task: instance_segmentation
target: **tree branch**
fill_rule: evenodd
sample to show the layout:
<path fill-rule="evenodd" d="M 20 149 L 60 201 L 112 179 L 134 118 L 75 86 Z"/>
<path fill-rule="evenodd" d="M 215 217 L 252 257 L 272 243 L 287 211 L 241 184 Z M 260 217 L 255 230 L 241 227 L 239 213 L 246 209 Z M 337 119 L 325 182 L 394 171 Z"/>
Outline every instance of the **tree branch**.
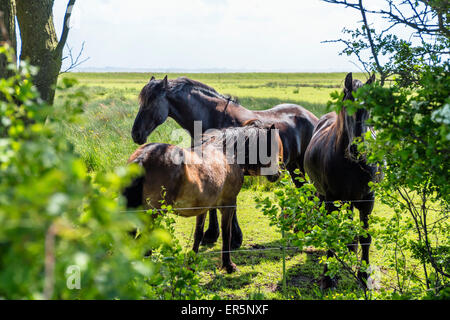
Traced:
<path fill-rule="evenodd" d="M 63 49 L 66 43 L 70 27 L 69 25 L 73 7 L 76 1 L 77 0 L 69 0 L 66 10 L 64 18 L 63 29 L 61 37 L 56 49 L 58 51 L 62 52 Z"/>
<path fill-rule="evenodd" d="M 68 58 L 70 59 L 70 64 L 67 68 L 60 72 L 60 74 L 69 72 L 90 59 L 89 57 L 85 58 L 80 61 L 80 59 L 84 50 L 85 43 L 83 40 L 82 46 L 78 54 L 75 59 L 73 54 L 72 49 L 69 45 L 67 45 L 68 51 L 68 56 L 62 57 L 62 61 Z"/>
<path fill-rule="evenodd" d="M 385 76 L 385 74 L 381 65 L 380 64 L 378 57 L 378 53 L 375 47 L 372 37 L 370 27 L 369 27 L 364 7 L 363 6 L 362 0 L 359 0 L 359 6 L 366 32 L 367 37 L 370 45 L 371 50 L 376 66 L 377 70 L 381 77 L 380 82 L 380 83 L 383 87 L 384 84 Z"/>
<path fill-rule="evenodd" d="M 402 13 L 399 7 L 396 6 L 391 0 L 387 0 L 389 7 L 389 11 L 383 9 L 375 10 L 363 9 L 367 13 L 376 14 L 381 15 L 392 23 L 395 24 L 404 24 L 418 32 L 431 35 L 436 35 L 441 34 L 450 39 L 450 31 L 447 22 L 444 18 L 446 13 L 445 8 L 448 8 L 448 1 L 445 0 L 441 6 L 431 5 L 430 0 L 419 0 L 425 6 L 423 9 L 418 11 L 416 5 L 409 0 L 401 2 L 400 5 L 408 5 L 413 8 L 414 15 L 406 18 Z M 359 2 L 350 2 L 346 0 L 321 0 L 327 3 L 343 5 L 346 7 L 361 11 L 362 9 Z M 417 17 L 419 21 L 415 21 Z"/>
<path fill-rule="evenodd" d="M 365 72 L 370 75 L 370 71 L 368 67 L 368 63 L 363 60 L 360 54 L 360 53 L 353 49 L 352 43 L 343 39 L 340 39 L 336 40 L 330 40 L 322 41 L 322 43 L 344 43 L 347 47 L 348 50 L 352 50 L 353 51 L 352 53 L 356 56 L 358 60 L 361 64 L 364 70 L 363 73 Z M 355 65 L 360 69 L 356 64 L 350 61 L 351 63 Z"/>

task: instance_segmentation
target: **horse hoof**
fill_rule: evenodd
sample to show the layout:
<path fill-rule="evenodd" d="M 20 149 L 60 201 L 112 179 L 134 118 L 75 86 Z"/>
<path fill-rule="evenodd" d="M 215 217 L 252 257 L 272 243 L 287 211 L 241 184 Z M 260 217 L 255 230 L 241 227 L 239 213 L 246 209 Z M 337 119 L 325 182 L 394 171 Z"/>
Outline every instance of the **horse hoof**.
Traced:
<path fill-rule="evenodd" d="M 202 240 L 201 245 L 214 244 L 218 239 L 220 234 L 218 233 L 212 232 L 209 230 L 207 230 L 204 235 Z"/>
<path fill-rule="evenodd" d="M 228 272 L 226 273 L 230 274 L 237 271 L 237 266 L 233 263 L 230 264 L 225 266 L 224 265 L 224 269 Z"/>
<path fill-rule="evenodd" d="M 324 276 L 320 281 L 320 289 L 323 290 L 332 289 L 337 287 L 337 281 L 335 278 L 331 278 L 327 276 Z"/>

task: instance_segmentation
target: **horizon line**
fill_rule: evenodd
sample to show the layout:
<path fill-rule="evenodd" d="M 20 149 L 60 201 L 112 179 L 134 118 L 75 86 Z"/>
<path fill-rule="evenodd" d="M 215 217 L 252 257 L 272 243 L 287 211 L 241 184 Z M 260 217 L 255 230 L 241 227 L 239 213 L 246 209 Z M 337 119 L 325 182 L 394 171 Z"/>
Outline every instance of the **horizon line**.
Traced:
<path fill-rule="evenodd" d="M 95 67 L 80 68 L 69 72 L 74 73 L 226 73 L 287 73 L 285 74 L 294 73 L 346 73 L 350 72 L 355 73 L 366 73 L 359 70 L 286 70 L 282 69 L 276 70 L 241 69 L 204 68 L 196 69 L 171 68 L 165 69 L 164 68 L 158 69 L 132 68 L 124 68 Z"/>

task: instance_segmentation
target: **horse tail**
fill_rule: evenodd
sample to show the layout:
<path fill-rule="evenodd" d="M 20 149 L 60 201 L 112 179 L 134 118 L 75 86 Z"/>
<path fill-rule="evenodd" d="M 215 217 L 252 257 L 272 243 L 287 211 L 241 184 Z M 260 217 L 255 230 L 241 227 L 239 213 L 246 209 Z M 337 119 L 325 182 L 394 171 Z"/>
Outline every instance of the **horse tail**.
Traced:
<path fill-rule="evenodd" d="M 136 208 L 142 205 L 143 203 L 142 197 L 143 193 L 143 191 L 144 175 L 134 178 L 130 185 L 125 188 L 122 193 L 126 200 L 126 208 L 128 209 L 132 208 Z"/>

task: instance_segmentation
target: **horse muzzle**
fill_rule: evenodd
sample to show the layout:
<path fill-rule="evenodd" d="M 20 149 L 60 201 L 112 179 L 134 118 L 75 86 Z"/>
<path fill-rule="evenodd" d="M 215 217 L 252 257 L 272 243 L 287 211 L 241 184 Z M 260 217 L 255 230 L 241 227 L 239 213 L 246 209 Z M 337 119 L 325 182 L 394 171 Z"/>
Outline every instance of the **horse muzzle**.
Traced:
<path fill-rule="evenodd" d="M 153 131 L 155 127 L 156 126 L 152 126 L 148 129 L 146 130 L 140 129 L 142 130 L 138 130 L 133 127 L 131 134 L 132 138 L 135 143 L 140 145 L 146 143 L 148 137 Z"/>
<path fill-rule="evenodd" d="M 280 177 L 280 176 L 281 175 L 279 171 L 277 174 L 271 175 L 266 175 L 267 180 L 272 183 L 277 181 Z"/>
<path fill-rule="evenodd" d="M 132 138 L 135 143 L 140 145 L 145 143 L 147 140 L 147 135 L 145 134 L 138 133 L 132 132 Z"/>

